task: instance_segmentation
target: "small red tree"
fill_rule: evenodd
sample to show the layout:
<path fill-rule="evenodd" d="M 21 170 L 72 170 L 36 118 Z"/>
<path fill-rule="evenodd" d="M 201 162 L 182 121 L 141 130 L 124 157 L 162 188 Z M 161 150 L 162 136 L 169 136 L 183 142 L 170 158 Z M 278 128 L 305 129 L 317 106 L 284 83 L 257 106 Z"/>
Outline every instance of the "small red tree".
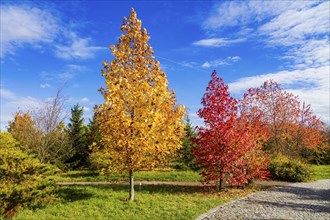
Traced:
<path fill-rule="evenodd" d="M 254 163 L 260 158 L 263 165 L 265 161 L 264 158 L 259 156 L 261 151 L 257 148 L 257 141 L 261 140 L 259 130 L 253 130 L 248 121 L 246 115 L 242 115 L 238 118 L 238 101 L 230 96 L 228 90 L 228 86 L 224 83 L 222 79 L 217 77 L 216 70 L 211 75 L 212 78 L 207 87 L 206 92 L 202 99 L 203 108 L 198 111 L 198 115 L 204 119 L 205 127 L 199 127 L 198 136 L 196 140 L 198 148 L 194 148 L 194 154 L 198 162 L 202 166 L 203 170 L 201 174 L 204 178 L 203 182 L 207 184 L 214 183 L 219 183 L 219 189 L 221 190 L 224 178 L 229 184 L 242 185 L 246 184 L 256 177 L 264 176 L 263 170 L 264 166 L 258 167 L 254 167 L 253 163 L 260 165 L 260 163 Z"/>

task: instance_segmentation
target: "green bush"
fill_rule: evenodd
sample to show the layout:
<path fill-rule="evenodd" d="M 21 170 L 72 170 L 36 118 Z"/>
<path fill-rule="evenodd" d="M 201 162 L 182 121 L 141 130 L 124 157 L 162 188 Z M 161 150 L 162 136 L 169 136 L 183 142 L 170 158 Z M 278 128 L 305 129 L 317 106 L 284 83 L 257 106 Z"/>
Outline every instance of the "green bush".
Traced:
<path fill-rule="evenodd" d="M 284 156 L 278 156 L 270 162 L 268 166 L 268 169 L 270 173 L 273 180 L 279 180 L 291 182 L 300 182 L 305 181 L 310 179 L 312 175 L 312 170 L 310 166 L 296 159 L 290 159 Z"/>
<path fill-rule="evenodd" d="M 8 133 L 0 131 L 0 216 L 11 217 L 21 208 L 34 208 L 42 206 L 47 202 L 55 198 L 54 192 L 55 190 L 55 182 L 48 178 L 47 176 L 53 174 L 55 170 L 49 165 L 43 164 L 37 159 L 23 151 L 19 143 Z"/>

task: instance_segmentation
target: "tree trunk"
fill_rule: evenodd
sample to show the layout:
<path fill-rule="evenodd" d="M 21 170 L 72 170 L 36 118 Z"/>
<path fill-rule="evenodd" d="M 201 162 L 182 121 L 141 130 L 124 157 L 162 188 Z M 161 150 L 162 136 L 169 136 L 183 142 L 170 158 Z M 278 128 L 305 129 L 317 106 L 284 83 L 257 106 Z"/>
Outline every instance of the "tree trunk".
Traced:
<path fill-rule="evenodd" d="M 223 189 L 223 179 L 222 177 L 219 181 L 219 191 L 222 191 Z"/>
<path fill-rule="evenodd" d="M 129 197 L 129 201 L 133 201 L 134 199 L 134 182 L 133 171 L 131 170 L 129 171 L 130 183 L 130 188 Z"/>

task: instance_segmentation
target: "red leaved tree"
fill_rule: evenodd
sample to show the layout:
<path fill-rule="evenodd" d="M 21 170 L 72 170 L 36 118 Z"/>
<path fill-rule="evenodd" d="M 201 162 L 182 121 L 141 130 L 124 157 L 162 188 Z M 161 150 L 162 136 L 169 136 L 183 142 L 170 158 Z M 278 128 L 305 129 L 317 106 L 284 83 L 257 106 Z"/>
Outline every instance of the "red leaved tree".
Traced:
<path fill-rule="evenodd" d="M 283 154 L 296 157 L 304 156 L 308 149 L 314 149 L 324 142 L 324 135 L 322 134 L 323 126 L 322 121 L 313 114 L 310 105 L 306 105 L 299 100 L 299 98 L 281 88 L 279 84 L 271 80 L 265 82 L 261 87 L 249 89 L 241 101 L 241 113 L 249 115 L 250 119 L 257 118 L 261 120 L 265 125 L 269 136 L 269 140 L 265 146 L 272 154 Z"/>
<path fill-rule="evenodd" d="M 240 185 L 244 185 L 248 183 L 253 179 L 257 177 L 264 177 L 267 173 L 263 171 L 266 165 L 266 161 L 258 147 L 258 143 L 263 135 L 259 129 L 254 130 L 253 126 L 245 115 L 238 116 L 238 101 L 230 96 L 228 90 L 228 86 L 224 83 L 222 79 L 217 77 L 216 70 L 211 75 L 212 79 L 207 86 L 206 91 L 202 99 L 203 108 L 198 111 L 198 115 L 204 119 L 205 127 L 199 127 L 198 136 L 196 140 L 198 147 L 193 149 L 195 157 L 203 169 L 201 174 L 204 178 L 203 182 L 208 185 L 211 184 L 220 186 L 218 187 L 221 191 L 224 179 L 229 184 Z M 254 164 L 260 165 L 260 167 L 255 167 Z M 259 123 L 256 119 L 255 123 Z"/>

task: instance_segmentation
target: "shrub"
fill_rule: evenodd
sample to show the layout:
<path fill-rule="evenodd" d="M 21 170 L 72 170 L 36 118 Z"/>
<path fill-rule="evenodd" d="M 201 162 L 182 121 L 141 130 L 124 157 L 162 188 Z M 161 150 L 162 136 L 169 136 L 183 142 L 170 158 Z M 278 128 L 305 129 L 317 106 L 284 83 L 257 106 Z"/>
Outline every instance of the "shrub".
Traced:
<path fill-rule="evenodd" d="M 272 179 L 277 180 L 279 180 L 291 182 L 300 182 L 305 181 L 311 178 L 312 174 L 312 170 L 310 166 L 307 165 L 296 159 L 289 159 L 288 157 L 282 156 L 278 156 L 270 162 L 268 166 L 268 169 L 270 172 Z"/>
<path fill-rule="evenodd" d="M 0 132 L 0 216 L 12 217 L 16 211 L 22 208 L 35 208 L 43 205 L 54 198 L 55 182 L 46 177 L 49 175 L 55 170 L 49 165 L 43 164 L 37 159 L 23 151 L 19 143 L 8 133 L 4 132 Z"/>

